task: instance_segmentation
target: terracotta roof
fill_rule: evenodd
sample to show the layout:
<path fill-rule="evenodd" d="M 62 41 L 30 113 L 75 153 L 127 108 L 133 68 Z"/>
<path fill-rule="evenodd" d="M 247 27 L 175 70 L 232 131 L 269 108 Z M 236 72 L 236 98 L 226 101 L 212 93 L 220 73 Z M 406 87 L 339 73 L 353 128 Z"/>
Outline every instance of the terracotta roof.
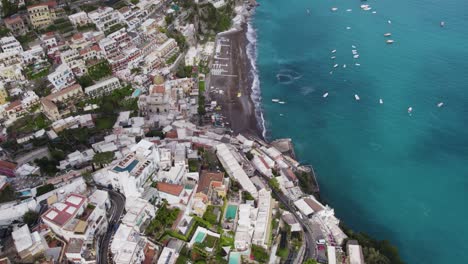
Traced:
<path fill-rule="evenodd" d="M 324 209 L 324 208 L 321 204 L 314 200 L 313 199 L 305 198 L 304 201 L 315 211 L 313 212 L 318 212 Z"/>
<path fill-rule="evenodd" d="M 178 137 L 177 131 L 173 129 L 173 130 L 170 131 L 165 134 L 166 139 L 167 138 L 171 138 L 173 139 Z"/>
<path fill-rule="evenodd" d="M 296 181 L 298 180 L 296 176 L 292 170 L 288 168 L 284 169 L 283 170 L 283 174 L 285 174 L 287 178 L 291 181 Z"/>
<path fill-rule="evenodd" d="M 42 104 L 49 108 L 55 108 L 56 106 L 52 101 L 46 98 L 42 98 L 41 101 Z"/>
<path fill-rule="evenodd" d="M 45 6 L 45 5 L 49 7 L 50 8 L 55 8 L 57 5 L 58 4 L 54 1 L 48 1 L 50 2 L 45 2 L 32 5 L 27 7 L 27 9 L 28 9 L 40 6 Z"/>
<path fill-rule="evenodd" d="M 127 6 L 125 6 L 123 7 L 118 10 L 120 13 L 124 13 L 130 11 L 130 8 Z"/>
<path fill-rule="evenodd" d="M 7 24 L 11 24 L 16 23 L 22 21 L 21 17 L 17 15 L 14 15 L 10 17 L 4 19 L 4 22 Z"/>
<path fill-rule="evenodd" d="M 91 49 L 97 51 L 101 51 L 101 49 L 99 45 L 96 44 L 92 46 Z"/>
<path fill-rule="evenodd" d="M 4 109 L 7 111 L 11 110 L 19 106 L 21 106 L 21 101 L 19 100 L 17 100 L 12 102 Z"/>
<path fill-rule="evenodd" d="M 224 177 L 224 173 L 220 172 L 219 173 L 204 171 L 202 171 L 198 184 L 197 190 L 196 193 L 200 193 L 208 194 L 208 192 L 212 182 L 222 182 Z"/>
<path fill-rule="evenodd" d="M 0 167 L 3 168 L 7 168 L 12 170 L 16 169 L 17 165 L 14 163 L 13 163 L 6 161 L 0 160 Z"/>
<path fill-rule="evenodd" d="M 171 183 L 158 182 L 157 187 L 158 191 L 170 194 L 175 196 L 179 196 L 183 190 L 183 186 L 182 185 L 170 184 Z"/>
<path fill-rule="evenodd" d="M 78 40 L 83 38 L 83 34 L 81 33 L 75 33 L 72 37 L 73 40 Z"/>
<path fill-rule="evenodd" d="M 61 90 L 57 92 L 51 94 L 46 97 L 46 99 L 51 100 L 52 100 L 59 96 L 67 93 L 74 90 L 78 89 L 82 91 L 81 86 L 78 84 L 74 84 Z"/>
<path fill-rule="evenodd" d="M 155 93 L 159 93 L 161 94 L 165 93 L 165 89 L 164 85 L 155 85 L 157 86 L 153 86 L 151 90 L 151 94 Z"/>

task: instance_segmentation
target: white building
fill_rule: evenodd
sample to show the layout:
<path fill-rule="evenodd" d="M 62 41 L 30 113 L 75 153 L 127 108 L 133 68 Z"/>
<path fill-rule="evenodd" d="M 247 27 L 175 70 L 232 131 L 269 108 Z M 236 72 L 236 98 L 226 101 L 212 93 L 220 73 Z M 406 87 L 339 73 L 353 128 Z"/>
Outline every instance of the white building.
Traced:
<path fill-rule="evenodd" d="M 237 250 L 242 251 L 249 249 L 251 244 L 252 237 L 254 230 L 255 212 L 250 204 L 240 204 L 238 208 L 238 220 L 237 227 L 234 240 L 234 245 Z"/>
<path fill-rule="evenodd" d="M 119 264 L 137 263 L 141 263 L 145 258 L 144 253 L 144 249 L 147 243 L 143 237 L 135 229 L 124 224 L 120 224 L 119 227 L 114 235 L 110 248 L 111 252 L 113 256 L 114 263 Z"/>
<path fill-rule="evenodd" d="M 41 217 L 44 223 L 48 225 L 51 230 L 62 237 L 67 241 L 71 239 L 82 239 L 85 245 L 93 245 L 95 241 L 94 239 L 107 230 L 107 223 L 106 210 L 94 204 L 88 203 L 88 199 L 84 196 L 77 194 L 71 194 L 64 201 L 54 203 Z"/>
<path fill-rule="evenodd" d="M 85 88 L 85 93 L 90 96 L 92 97 L 96 97 L 104 95 L 109 93 L 113 91 L 114 90 L 121 88 L 121 85 L 119 81 L 120 80 L 115 77 L 113 77 L 106 80 L 101 81 L 91 86 Z"/>
<path fill-rule="evenodd" d="M 171 248 L 165 247 L 164 247 L 158 259 L 158 260 L 157 264 L 175 264 L 177 260 L 179 255 L 178 252 Z"/>
<path fill-rule="evenodd" d="M 131 147 L 130 152 L 120 160 L 116 161 L 106 168 L 96 172 L 93 176 L 94 180 L 102 185 L 106 186 L 111 185 L 114 189 L 118 189 L 127 197 L 140 197 L 143 190 L 142 186 L 151 175 L 157 170 L 159 161 L 159 152 L 153 143 L 142 139 L 139 143 Z"/>
<path fill-rule="evenodd" d="M 163 199 L 167 201 L 169 205 L 177 207 L 184 209 L 189 202 L 192 196 L 194 188 L 186 188 L 185 186 L 178 184 L 173 184 L 162 182 L 158 182 L 156 188 L 158 191 L 159 197 L 162 201 Z"/>
<path fill-rule="evenodd" d="M 230 177 L 232 177 L 238 181 L 244 190 L 249 192 L 254 198 L 258 197 L 257 189 L 254 185 L 232 153 L 229 149 L 226 144 L 218 144 L 216 147 L 217 153 L 216 153 L 221 163 L 226 171 Z"/>
<path fill-rule="evenodd" d="M 70 21 L 75 27 L 80 26 L 87 25 L 85 24 L 91 23 L 91 21 L 86 12 L 82 11 L 77 13 L 68 16 L 68 17 Z"/>
<path fill-rule="evenodd" d="M 49 81 L 54 87 L 54 91 L 59 91 L 66 87 L 67 87 L 75 83 L 75 79 L 72 70 L 64 63 L 63 63 L 58 67 L 57 67 L 55 71 L 47 76 L 47 77 Z"/>
<path fill-rule="evenodd" d="M 354 240 L 349 240 L 347 244 L 347 250 L 350 264 L 365 264 L 361 246 Z"/>
<path fill-rule="evenodd" d="M 143 199 L 134 197 L 129 197 L 126 201 L 126 213 L 122 220 L 122 223 L 130 227 L 134 228 L 138 232 L 142 233 L 145 231 L 141 228 L 147 221 L 151 221 L 151 219 L 155 217 L 155 209 L 154 205 Z"/>
<path fill-rule="evenodd" d="M 39 60 L 43 59 L 45 55 L 44 52 L 43 48 L 39 45 L 36 45 L 25 51 L 20 55 L 22 55 L 23 63 L 25 64 L 29 64 L 33 62 L 35 61 L 33 60 Z"/>
<path fill-rule="evenodd" d="M 21 259 L 25 259 L 32 260 L 32 258 L 41 254 L 48 248 L 47 242 L 45 240 L 37 231 L 32 233 L 30 231 L 27 225 L 25 225 L 20 228 L 12 232 L 12 236 L 17 252 Z"/>
<path fill-rule="evenodd" d="M 267 189 L 263 189 L 259 191 L 258 196 L 257 216 L 256 217 L 255 227 L 252 239 L 252 243 L 266 248 L 268 247 L 269 238 L 270 234 L 269 232 L 271 221 L 273 202 L 270 191 L 265 190 Z"/>
<path fill-rule="evenodd" d="M 120 23 L 122 18 L 119 12 L 110 7 L 100 7 L 100 8 L 96 10 L 89 13 L 88 12 L 88 16 L 93 23 L 94 23 L 99 30 L 104 32 L 107 31 L 113 26 Z"/>
<path fill-rule="evenodd" d="M 23 49 L 20 42 L 16 40 L 16 38 L 12 36 L 8 36 L 10 37 L 2 37 L 0 40 L 0 46 L 2 50 L 2 52 L 10 52 L 14 51 L 19 52 L 23 52 Z"/>

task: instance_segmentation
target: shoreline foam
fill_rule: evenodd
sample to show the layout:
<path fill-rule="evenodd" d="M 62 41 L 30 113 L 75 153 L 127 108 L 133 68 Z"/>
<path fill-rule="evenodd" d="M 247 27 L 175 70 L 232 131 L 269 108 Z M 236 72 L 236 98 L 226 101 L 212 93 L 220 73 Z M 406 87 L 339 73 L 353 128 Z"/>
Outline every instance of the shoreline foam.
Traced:
<path fill-rule="evenodd" d="M 247 57 L 250 63 L 250 69 L 249 73 L 252 78 L 252 82 L 250 85 L 251 94 L 251 98 L 254 104 L 255 112 L 256 117 L 260 127 L 262 139 L 266 139 L 266 132 L 267 132 L 265 123 L 264 114 L 262 109 L 261 100 L 262 99 L 261 94 L 259 75 L 256 63 L 257 59 L 257 39 L 256 32 L 252 24 L 251 17 L 246 22 L 247 29 L 246 34 L 246 38 L 248 42 L 246 48 Z"/>

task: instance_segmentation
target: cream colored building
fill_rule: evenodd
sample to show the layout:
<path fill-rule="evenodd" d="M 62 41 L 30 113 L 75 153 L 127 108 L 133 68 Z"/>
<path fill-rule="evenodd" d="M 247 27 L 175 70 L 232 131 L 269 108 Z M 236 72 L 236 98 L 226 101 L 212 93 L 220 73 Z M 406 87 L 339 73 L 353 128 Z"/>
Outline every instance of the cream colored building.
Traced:
<path fill-rule="evenodd" d="M 2 105 L 6 103 L 7 102 L 8 94 L 2 82 L 0 82 L 0 105 Z"/>
<path fill-rule="evenodd" d="M 54 1 L 49 1 L 51 2 L 42 3 L 34 5 L 27 7 L 29 17 L 31 24 L 34 28 L 39 28 L 44 27 L 50 25 L 55 18 L 55 13 L 51 10 L 56 7 L 56 2 Z"/>

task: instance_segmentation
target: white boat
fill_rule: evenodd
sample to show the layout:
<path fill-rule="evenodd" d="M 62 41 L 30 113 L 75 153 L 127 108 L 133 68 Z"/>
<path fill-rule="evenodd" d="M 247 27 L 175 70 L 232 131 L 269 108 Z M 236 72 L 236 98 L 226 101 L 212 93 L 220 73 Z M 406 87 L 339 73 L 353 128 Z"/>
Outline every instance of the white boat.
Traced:
<path fill-rule="evenodd" d="M 360 97 L 356 94 L 355 95 L 354 94 L 355 100 L 359 101 L 360 99 Z"/>
<path fill-rule="evenodd" d="M 352 9 L 348 9 L 345 11 L 350 12 L 352 11 Z"/>
<path fill-rule="evenodd" d="M 346 64 L 343 64 L 343 68 L 346 68 L 347 67 Z"/>
<path fill-rule="evenodd" d="M 440 24 L 441 27 L 444 27 L 445 26 L 445 22 L 443 21 L 441 21 Z"/>
<path fill-rule="evenodd" d="M 388 37 L 392 35 L 391 33 L 386 33 L 385 32 L 384 37 Z"/>
<path fill-rule="evenodd" d="M 358 59 L 359 57 L 359 55 L 354 55 L 353 58 Z"/>
<path fill-rule="evenodd" d="M 337 12 L 338 8 L 334 7 L 330 9 L 332 10 L 331 11 L 335 12 L 336 10 Z"/>
<path fill-rule="evenodd" d="M 361 66 L 361 64 L 359 63 L 355 63 L 355 66 Z"/>
<path fill-rule="evenodd" d="M 351 48 L 356 49 L 356 46 L 354 45 L 351 46 L 353 47 Z"/>
<path fill-rule="evenodd" d="M 439 106 L 439 108 L 443 106 L 445 104 L 443 102 L 439 102 L 437 105 L 438 108 Z"/>
<path fill-rule="evenodd" d="M 335 57 L 337 56 L 333 56 L 329 58 L 334 59 L 337 58 Z"/>
<path fill-rule="evenodd" d="M 393 44 L 394 42 L 394 40 L 390 40 L 392 39 L 388 40 L 385 42 L 388 44 Z"/>
<path fill-rule="evenodd" d="M 369 5 L 364 4 L 359 7 L 362 9 L 369 7 Z"/>
<path fill-rule="evenodd" d="M 348 30 L 350 30 L 352 28 L 348 26 L 348 27 L 345 28 Z"/>
<path fill-rule="evenodd" d="M 389 25 L 390 24 L 393 22 L 390 20 L 387 21 Z"/>
<path fill-rule="evenodd" d="M 378 11 L 373 11 L 372 14 L 376 14 L 377 12 Z"/>
<path fill-rule="evenodd" d="M 272 99 L 272 102 L 276 102 L 275 103 L 279 102 L 279 99 Z"/>
<path fill-rule="evenodd" d="M 329 93 L 328 95 L 328 92 L 327 92 L 323 94 L 323 98 L 324 98 L 328 97 Z"/>
<path fill-rule="evenodd" d="M 330 71 L 329 74 L 332 75 L 333 73 L 333 71 Z"/>
<path fill-rule="evenodd" d="M 381 99 L 379 99 L 379 103 L 382 104 L 383 104 L 383 100 Z"/>
<path fill-rule="evenodd" d="M 338 64 L 336 64 L 332 67 L 336 68 L 340 65 Z"/>
<path fill-rule="evenodd" d="M 285 102 L 284 101 L 280 101 L 277 103 L 281 104 L 285 104 Z"/>
<path fill-rule="evenodd" d="M 411 114 L 413 110 L 412 106 L 411 108 L 410 106 L 408 109 L 408 114 Z"/>
<path fill-rule="evenodd" d="M 332 53 L 336 53 L 337 50 L 335 49 L 330 52 Z"/>

